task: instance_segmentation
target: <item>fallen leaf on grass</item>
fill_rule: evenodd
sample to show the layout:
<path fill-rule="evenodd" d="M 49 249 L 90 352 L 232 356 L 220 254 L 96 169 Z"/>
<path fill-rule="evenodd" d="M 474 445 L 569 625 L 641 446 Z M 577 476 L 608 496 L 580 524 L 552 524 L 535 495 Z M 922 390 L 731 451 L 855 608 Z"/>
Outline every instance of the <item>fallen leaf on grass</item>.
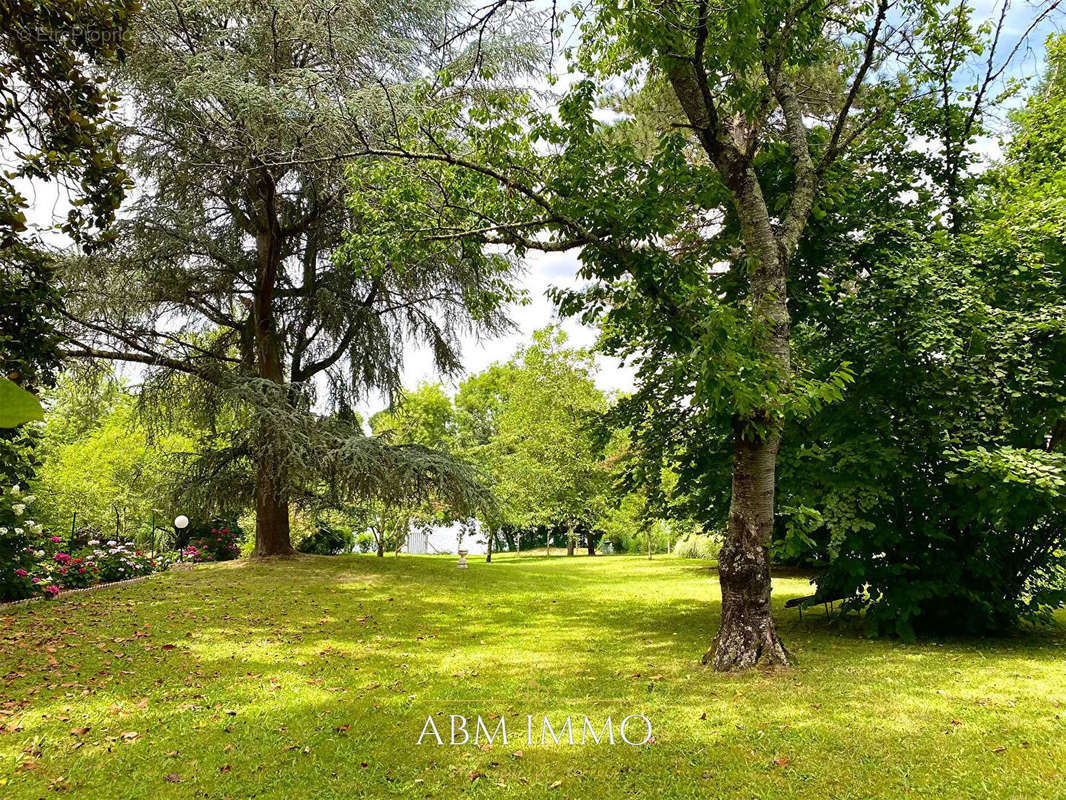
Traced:
<path fill-rule="evenodd" d="M 1000 753 L 1005 751 L 1007 750 L 1007 746 L 999 746 L 992 749 L 992 752 L 996 753 Z"/>
<path fill-rule="evenodd" d="M 558 780 L 549 785 L 549 789 L 553 790 L 559 788 L 562 784 L 562 780 Z"/>
<path fill-rule="evenodd" d="M 469 779 L 471 783 L 477 780 L 482 777 L 482 773 L 476 770 L 474 770 L 469 773 Z"/>
<path fill-rule="evenodd" d="M 182 779 L 178 774 L 171 773 L 166 776 L 165 781 L 173 783 L 177 783 L 182 781 Z"/>
<path fill-rule="evenodd" d="M 521 751 L 516 751 L 511 755 L 515 758 L 522 758 L 523 756 L 523 752 Z"/>
<path fill-rule="evenodd" d="M 774 758 L 773 762 L 775 766 L 782 768 L 786 767 L 789 763 L 789 758 L 782 756 Z"/>

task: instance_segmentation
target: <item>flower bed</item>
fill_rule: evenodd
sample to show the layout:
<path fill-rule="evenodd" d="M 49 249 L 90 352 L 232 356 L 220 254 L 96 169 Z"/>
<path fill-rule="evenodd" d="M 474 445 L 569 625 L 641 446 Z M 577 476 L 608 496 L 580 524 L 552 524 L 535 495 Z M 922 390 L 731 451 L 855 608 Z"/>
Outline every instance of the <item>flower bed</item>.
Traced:
<path fill-rule="evenodd" d="M 34 495 L 26 494 L 17 483 L 9 489 L 0 490 L 0 601 L 18 600 L 35 596 L 56 597 L 63 589 L 82 589 L 97 584 L 126 580 L 166 569 L 174 560 L 173 554 L 149 555 L 136 549 L 132 544 L 115 541 L 89 541 L 88 546 L 72 551 L 64 547 L 62 537 L 45 534 L 41 525 L 30 518 L 30 508 L 35 500 Z"/>

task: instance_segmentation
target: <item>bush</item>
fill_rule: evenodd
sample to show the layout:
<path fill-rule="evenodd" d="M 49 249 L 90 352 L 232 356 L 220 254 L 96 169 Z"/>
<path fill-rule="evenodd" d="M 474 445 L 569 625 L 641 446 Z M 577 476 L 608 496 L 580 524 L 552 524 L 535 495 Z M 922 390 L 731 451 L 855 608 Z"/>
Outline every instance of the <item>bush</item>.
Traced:
<path fill-rule="evenodd" d="M 54 598 L 62 589 L 81 589 L 100 583 L 112 582 L 149 574 L 167 568 L 173 560 L 172 555 L 153 559 L 133 544 L 111 540 L 105 542 L 75 536 L 73 547 L 60 536 L 46 534 L 41 526 L 29 517 L 29 508 L 35 501 L 34 496 L 23 492 L 19 485 L 0 490 L 0 600 L 7 601 L 41 595 Z"/>
<path fill-rule="evenodd" d="M 0 600 L 7 601 L 30 597 L 38 591 L 33 580 L 37 558 L 44 557 L 45 551 L 39 547 L 42 531 L 36 522 L 26 516 L 27 507 L 34 501 L 33 495 L 23 495 L 21 487 L 17 484 L 10 488 L 0 489 Z M 34 554 L 39 550 L 40 556 Z"/>
<path fill-rule="evenodd" d="M 53 571 L 54 582 L 63 588 L 72 589 L 86 588 L 100 581 L 100 573 L 98 564 L 93 556 L 89 553 L 82 552 L 72 555 L 57 551 L 52 560 L 57 564 Z"/>
<path fill-rule="evenodd" d="M 352 551 L 355 545 L 355 540 L 351 531 L 333 526 L 321 521 L 316 524 L 315 530 L 304 538 L 297 546 L 298 552 L 320 555 L 335 555 Z"/>
<path fill-rule="evenodd" d="M 150 574 L 157 569 L 157 563 L 153 558 L 136 549 L 134 544 L 112 540 L 102 543 L 97 540 L 91 540 L 88 547 L 76 553 L 75 556 L 84 558 L 87 568 L 96 568 L 100 582 L 111 582 L 125 580 L 135 577 Z"/>
<path fill-rule="evenodd" d="M 1052 612 L 1066 604 L 1066 455 L 1006 447 L 957 451 L 940 490 L 941 502 L 927 519 L 908 528 L 877 527 L 840 538 L 833 560 L 818 581 L 820 595 L 849 598 L 847 606 L 864 609 L 868 633 L 893 633 L 910 640 L 920 631 L 983 633 L 1004 630 L 1023 620 L 1050 620 Z"/>
<path fill-rule="evenodd" d="M 199 523 L 188 527 L 185 534 L 179 535 L 178 542 L 183 558 L 188 561 L 198 562 L 231 560 L 240 556 L 240 543 L 246 539 L 246 533 L 236 520 L 228 520 L 221 518 L 216 518 L 208 523 Z"/>
<path fill-rule="evenodd" d="M 717 559 L 722 545 L 722 538 L 716 534 L 702 534 L 691 532 L 682 537 L 675 545 L 673 553 L 677 556 L 683 558 Z"/>

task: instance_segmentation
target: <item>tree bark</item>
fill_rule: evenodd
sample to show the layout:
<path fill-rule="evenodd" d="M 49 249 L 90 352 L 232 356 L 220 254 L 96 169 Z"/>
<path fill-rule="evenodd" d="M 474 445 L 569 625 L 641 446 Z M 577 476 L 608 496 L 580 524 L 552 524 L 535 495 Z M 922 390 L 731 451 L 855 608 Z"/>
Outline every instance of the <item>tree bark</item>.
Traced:
<path fill-rule="evenodd" d="M 701 62 L 677 62 L 669 75 L 674 90 L 705 151 L 727 184 L 735 204 L 746 254 L 756 262 L 750 278 L 750 296 L 753 324 L 753 346 L 769 358 L 779 373 L 781 392 L 786 391 L 791 377 L 787 278 L 789 261 L 798 246 L 813 201 L 817 177 L 809 152 L 802 112 L 795 90 L 782 73 L 771 70 L 767 78 L 781 107 L 785 123 L 785 135 L 797 177 L 785 215 L 775 229 L 753 165 L 757 131 L 744 116 L 721 117 L 707 88 L 708 79 Z M 774 408 L 780 397 L 767 397 L 767 405 L 734 420 L 734 458 L 728 532 L 719 560 L 723 622 L 714 643 L 703 658 L 721 672 L 763 665 L 788 665 L 789 655 L 780 640 L 770 610 L 769 546 L 774 514 L 774 485 L 782 416 Z"/>
<path fill-rule="evenodd" d="M 490 528 L 487 534 L 487 548 L 486 563 L 491 563 L 492 558 L 493 542 L 494 536 L 493 532 Z"/>
<path fill-rule="evenodd" d="M 281 385 L 285 383 L 280 343 L 277 337 L 275 313 L 273 303 L 282 257 L 281 249 L 282 235 L 276 207 L 276 188 L 273 178 L 263 167 L 255 176 L 254 193 L 257 218 L 256 248 L 257 268 L 252 307 L 253 336 L 257 376 Z M 264 430 L 257 455 L 256 509 L 256 543 L 253 553 L 258 556 L 290 555 L 295 552 L 291 544 L 288 504 L 283 498 L 284 480 L 270 446 L 265 440 L 272 432 Z"/>
<path fill-rule="evenodd" d="M 769 553 L 773 526 L 776 461 L 781 438 L 780 423 L 767 408 L 734 420 L 734 457 L 728 532 L 719 560 L 719 575 L 722 598 L 722 624 L 712 647 L 703 658 L 719 671 L 743 670 L 758 665 L 776 666 L 789 665 L 789 656 L 776 631 L 770 605 L 771 583 Z M 754 170 L 749 167 L 738 173 L 732 187 L 737 203 L 746 249 L 759 260 L 750 280 L 756 344 L 777 367 L 785 387 L 790 377 L 790 318 L 787 306 L 787 255 L 777 241 Z"/>
<path fill-rule="evenodd" d="M 775 464 L 781 437 L 775 433 L 763 439 L 752 440 L 743 435 L 743 424 L 738 422 L 734 443 L 734 464 L 728 534 L 719 557 L 719 575 L 722 598 L 722 623 L 715 641 L 704 657 L 704 663 L 711 662 L 716 670 L 723 671 L 746 669 L 758 665 L 788 665 L 789 656 L 777 633 L 771 610 L 771 581 L 769 565 L 769 547 L 773 524 Z"/>
<path fill-rule="evenodd" d="M 593 530 L 591 528 L 587 531 L 586 540 L 587 551 L 589 556 L 595 556 L 596 554 L 594 536 Z"/>
<path fill-rule="evenodd" d="M 257 557 L 283 555 L 291 555 L 295 552 L 290 541 L 289 503 L 280 497 L 275 481 L 275 469 L 268 453 L 260 450 L 257 460 L 256 509 L 256 541 L 253 555 Z"/>
<path fill-rule="evenodd" d="M 382 536 L 377 539 L 376 553 L 377 557 L 383 557 L 384 553 L 384 536 Z"/>

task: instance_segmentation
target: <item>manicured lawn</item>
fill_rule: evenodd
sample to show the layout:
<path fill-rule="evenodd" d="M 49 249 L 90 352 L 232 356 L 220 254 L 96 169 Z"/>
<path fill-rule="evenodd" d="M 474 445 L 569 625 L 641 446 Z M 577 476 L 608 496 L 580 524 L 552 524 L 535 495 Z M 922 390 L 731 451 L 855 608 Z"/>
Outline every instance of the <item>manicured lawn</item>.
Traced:
<path fill-rule="evenodd" d="M 862 640 L 849 627 L 779 608 L 784 599 L 809 590 L 803 578 L 779 578 L 774 585 L 783 635 L 798 661 L 794 671 L 719 676 L 698 663 L 715 629 L 717 588 L 713 573 L 685 561 L 633 557 L 472 560 L 469 571 L 456 570 L 452 558 L 352 556 L 251 565 L 235 562 L 164 574 L 140 584 L 0 611 L 0 797 L 166 798 L 545 797 L 596 798 L 686 798 L 1061 797 L 1066 795 L 1066 626 L 1007 639 L 907 644 Z M 642 747 L 539 745 L 541 717 L 602 720 L 643 713 L 654 725 L 654 742 Z M 449 714 L 505 715 L 514 740 L 505 747 L 415 745 L 430 713 L 447 739 Z M 535 744 L 525 743 L 527 713 L 536 719 Z M 643 738 L 638 723 L 629 738 Z"/>

